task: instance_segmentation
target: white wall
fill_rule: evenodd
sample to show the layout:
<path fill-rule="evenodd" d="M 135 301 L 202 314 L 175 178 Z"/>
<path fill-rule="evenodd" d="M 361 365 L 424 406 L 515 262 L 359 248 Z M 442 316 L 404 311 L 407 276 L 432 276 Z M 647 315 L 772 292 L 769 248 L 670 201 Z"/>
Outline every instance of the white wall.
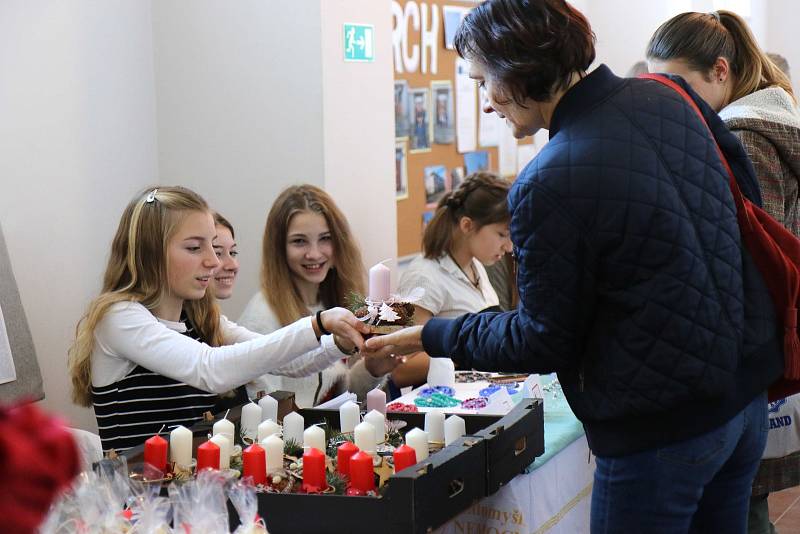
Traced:
<path fill-rule="evenodd" d="M 321 0 L 322 18 L 323 83 L 325 188 L 335 199 L 346 215 L 360 242 L 367 268 L 377 262 L 397 255 L 396 223 L 396 204 L 394 188 L 394 136 L 392 51 L 390 38 L 392 29 L 391 4 L 389 0 Z M 373 24 L 376 38 L 375 62 L 371 63 L 344 63 L 343 58 L 343 26 L 345 22 Z M 397 265 L 389 263 L 396 281 Z"/>
<path fill-rule="evenodd" d="M 235 320 L 252 294 L 257 291 L 263 230 L 268 210 L 277 194 L 287 186 L 298 182 L 324 186 L 320 19 L 319 0 L 280 2 L 253 0 L 225 3 L 208 0 L 192 1 L 190 10 L 182 0 L 153 1 L 153 17 L 159 140 L 159 164 L 162 183 L 181 183 L 198 191 L 235 226 L 240 253 L 241 269 L 237 288 L 231 300 L 223 303 L 224 312 Z"/>
<path fill-rule="evenodd" d="M 69 385 L 65 370 L 67 349 L 73 337 L 76 323 L 99 286 L 112 236 L 123 207 L 136 190 L 157 179 L 150 3 L 133 0 L 105 0 L 101 2 L 63 2 L 7 0 L 0 2 L 0 141 L 0 181 L 0 218 L 43 375 L 46 395 L 44 406 L 68 417 L 76 427 L 93 428 L 94 418 L 90 410 L 77 408 L 69 401 Z"/>

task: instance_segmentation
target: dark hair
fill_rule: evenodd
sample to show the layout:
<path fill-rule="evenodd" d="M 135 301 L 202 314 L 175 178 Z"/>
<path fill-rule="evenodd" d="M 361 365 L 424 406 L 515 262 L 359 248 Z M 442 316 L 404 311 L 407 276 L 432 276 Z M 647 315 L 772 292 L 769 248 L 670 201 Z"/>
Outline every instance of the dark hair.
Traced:
<path fill-rule="evenodd" d="M 219 212 L 214 212 L 213 214 L 215 225 L 224 227 L 228 229 L 231 233 L 231 237 L 235 239 L 235 234 L 234 229 L 231 223 L 223 216 Z"/>
<path fill-rule="evenodd" d="M 661 25 L 652 36 L 648 44 L 646 54 L 647 58 L 665 61 L 678 59 L 686 61 L 690 69 L 703 73 L 707 76 L 719 57 L 724 57 L 729 62 L 733 78 L 732 102 L 758 90 L 773 86 L 781 87 L 794 98 L 794 94 L 788 78 L 760 48 L 745 21 L 733 12 L 721 10 L 710 14 L 693 12 L 679 14 Z"/>
<path fill-rule="evenodd" d="M 595 37 L 586 18 L 563 0 L 488 0 L 473 9 L 458 27 L 455 38 L 455 47 L 461 57 L 480 63 L 494 80 L 498 81 L 516 103 L 521 104 L 528 98 L 541 102 L 549 100 L 553 92 L 567 87 L 574 73 L 585 71 L 595 58 Z"/>
<path fill-rule="evenodd" d="M 449 252 L 453 241 L 453 233 L 462 217 L 467 216 L 476 223 L 478 229 L 486 225 L 510 221 L 510 216 L 507 204 L 507 197 L 510 186 L 509 182 L 492 173 L 480 171 L 469 175 L 458 188 L 442 197 L 431 220 L 426 227 L 423 236 L 423 248 L 424 256 L 429 259 L 436 259 Z"/>

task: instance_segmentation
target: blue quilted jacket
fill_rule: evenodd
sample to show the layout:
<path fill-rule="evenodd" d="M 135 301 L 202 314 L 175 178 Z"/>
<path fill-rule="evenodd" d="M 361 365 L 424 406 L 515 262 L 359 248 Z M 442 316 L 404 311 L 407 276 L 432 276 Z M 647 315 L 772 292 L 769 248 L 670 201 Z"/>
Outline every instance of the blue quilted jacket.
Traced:
<path fill-rule="evenodd" d="M 500 371 L 557 372 L 568 402 L 585 427 L 591 448 L 601 457 L 628 454 L 699 435 L 729 420 L 781 373 L 783 355 L 770 299 L 749 255 L 742 251 L 733 198 L 709 130 L 676 92 L 652 80 L 618 78 L 602 65 L 569 90 L 558 103 L 551 121 L 550 142 L 522 172 L 510 192 L 511 232 L 518 264 L 519 308 L 514 312 L 471 314 L 455 320 L 431 319 L 423 329 L 423 343 L 430 356 L 450 356 L 460 367 Z M 758 204 L 760 197 L 752 166 L 738 141 L 703 101 L 696 97 L 745 194 Z"/>

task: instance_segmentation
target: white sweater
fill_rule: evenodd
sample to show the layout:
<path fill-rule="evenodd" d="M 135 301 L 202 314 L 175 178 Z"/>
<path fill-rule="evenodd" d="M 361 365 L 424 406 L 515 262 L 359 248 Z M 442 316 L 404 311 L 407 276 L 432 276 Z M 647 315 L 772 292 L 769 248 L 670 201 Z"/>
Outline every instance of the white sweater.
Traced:
<path fill-rule="evenodd" d="M 248 382 L 267 372 L 289 376 L 307 376 L 326 368 L 343 357 L 330 336 L 323 336 L 321 342 L 317 340 L 310 318 L 306 317 L 268 335 L 259 335 L 229 321 L 223 316 L 220 320 L 225 346 L 213 347 L 181 334 L 187 329 L 184 324 L 159 319 L 142 305 L 135 302 L 120 302 L 111 306 L 95 330 L 95 345 L 91 360 L 92 385 L 105 386 L 120 380 L 138 365 L 165 376 L 208 392 L 223 393 Z"/>
<path fill-rule="evenodd" d="M 329 393 L 338 394 L 347 390 L 357 395 L 362 400 L 368 391 L 381 385 L 383 377 L 373 377 L 365 367 L 363 359 L 352 355 L 347 362 L 340 360 L 333 362 L 320 373 L 321 376 L 307 376 L 303 378 L 291 378 L 284 373 L 271 372 L 248 384 L 248 392 L 252 395 L 260 389 L 269 392 L 278 390 L 295 392 L 295 403 L 302 408 L 312 407 Z M 258 292 L 251 299 L 237 322 L 251 331 L 267 334 L 276 330 L 281 326 L 276 314 L 266 300 L 262 292 Z M 323 308 L 319 303 L 309 309 L 313 313 Z M 274 376 L 281 373 L 285 376 Z"/>

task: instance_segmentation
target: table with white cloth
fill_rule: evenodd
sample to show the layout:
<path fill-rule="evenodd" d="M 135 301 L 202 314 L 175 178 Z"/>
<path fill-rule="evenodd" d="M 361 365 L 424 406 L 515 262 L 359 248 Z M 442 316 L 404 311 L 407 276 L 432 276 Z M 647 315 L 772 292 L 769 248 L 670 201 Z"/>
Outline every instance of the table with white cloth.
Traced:
<path fill-rule="evenodd" d="M 589 532 L 590 501 L 595 464 L 590 453 L 582 425 L 575 417 L 559 388 L 554 391 L 544 391 L 544 429 L 545 451 L 525 472 L 517 476 L 494 494 L 477 502 L 471 507 L 435 531 L 441 534 L 489 533 L 496 534 L 529 534 L 550 533 L 577 534 Z M 554 376 L 541 376 L 542 384 L 554 380 Z"/>

